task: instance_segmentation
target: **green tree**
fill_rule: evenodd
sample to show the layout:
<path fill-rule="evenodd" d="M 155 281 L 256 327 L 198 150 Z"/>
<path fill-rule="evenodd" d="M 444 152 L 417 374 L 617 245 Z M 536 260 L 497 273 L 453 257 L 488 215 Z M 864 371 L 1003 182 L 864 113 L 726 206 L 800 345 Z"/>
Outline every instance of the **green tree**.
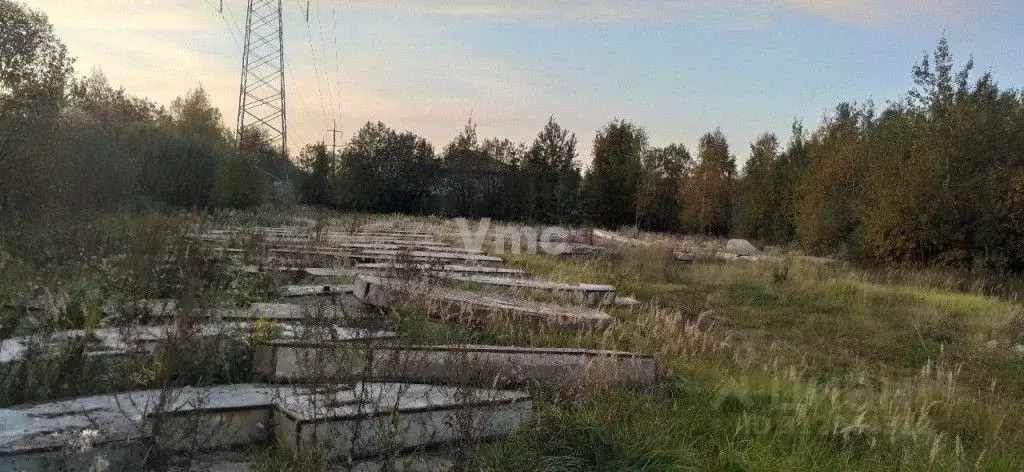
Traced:
<path fill-rule="evenodd" d="M 52 138 L 59 111 L 63 104 L 66 85 L 71 75 L 73 60 L 69 57 L 66 47 L 56 35 L 46 16 L 11 0 L 0 0 L 0 212 L 15 205 L 44 204 L 48 185 L 47 176 L 54 176 L 56 164 Z"/>
<path fill-rule="evenodd" d="M 779 219 L 778 213 L 782 196 L 778 194 L 775 185 L 777 181 L 776 175 L 779 163 L 778 140 L 774 134 L 764 133 L 751 146 L 751 154 L 744 166 L 742 175 L 737 183 L 736 192 L 736 206 L 735 233 L 744 237 L 761 240 L 770 240 L 774 233 L 773 223 Z"/>
<path fill-rule="evenodd" d="M 797 189 L 796 206 L 796 226 L 798 237 L 804 247 L 815 252 L 830 252 L 838 250 L 847 253 L 854 253 L 858 244 L 856 232 L 859 228 L 861 196 L 865 171 L 865 162 L 863 154 L 862 132 L 870 126 L 874 111 L 869 107 L 859 108 L 852 104 L 842 103 L 836 109 L 835 116 L 829 118 L 825 123 L 811 138 L 808 144 L 808 168 Z"/>
<path fill-rule="evenodd" d="M 305 147 L 299 157 L 298 165 L 304 172 L 301 190 L 304 202 L 309 204 L 326 206 L 334 204 L 334 187 L 336 180 L 335 160 L 333 154 L 328 151 L 325 142 L 320 142 Z"/>
<path fill-rule="evenodd" d="M 437 169 L 433 147 L 424 139 L 409 132 L 399 134 L 382 123 L 368 123 L 356 133 L 343 152 L 340 158 L 341 170 L 340 199 L 344 206 L 361 211 L 422 213 L 430 210 L 432 202 L 432 187 Z"/>
<path fill-rule="evenodd" d="M 500 191 L 502 195 L 496 206 L 492 207 L 490 216 L 503 220 L 528 220 L 532 219 L 527 210 L 529 202 L 527 181 L 523 172 L 523 168 L 528 150 L 524 143 L 515 143 L 507 139 L 492 138 L 484 142 L 482 146 L 483 150 L 492 159 L 502 164 L 506 170 Z"/>
<path fill-rule="evenodd" d="M 774 215 L 769 223 L 770 231 L 764 240 L 773 244 L 787 244 L 796 241 L 796 205 L 795 198 L 798 185 L 804 176 L 808 161 L 807 144 L 807 138 L 802 124 L 798 121 L 793 121 L 791 138 L 785 151 L 778 157 L 772 183 L 776 195 Z"/>
<path fill-rule="evenodd" d="M 587 209 L 587 217 L 592 223 L 610 228 L 637 223 L 638 215 L 636 201 L 636 196 L 642 172 L 642 157 L 647 151 L 648 139 L 644 129 L 629 122 L 617 120 L 610 123 L 597 132 L 594 142 L 593 161 L 584 178 L 583 191 Z"/>
<path fill-rule="evenodd" d="M 582 181 L 577 160 L 577 140 L 575 135 L 564 129 L 551 117 L 545 126 L 539 133 L 524 158 L 521 170 L 526 189 L 526 218 L 530 220 L 553 223 L 569 223 L 579 221 L 582 215 Z"/>
<path fill-rule="evenodd" d="M 679 219 L 682 202 L 679 188 L 685 176 L 689 175 L 693 166 L 692 158 L 683 144 L 673 144 L 663 148 L 652 148 L 644 156 L 642 173 L 636 196 L 638 215 L 641 228 L 659 231 L 679 231 L 681 227 Z"/>
<path fill-rule="evenodd" d="M 736 169 L 735 158 L 730 154 L 727 141 L 720 128 L 701 137 L 698 148 L 698 161 L 691 176 L 685 180 L 682 191 L 685 204 L 682 210 L 684 224 L 687 229 L 699 233 L 725 235 L 729 233 L 733 210 L 732 197 Z"/>

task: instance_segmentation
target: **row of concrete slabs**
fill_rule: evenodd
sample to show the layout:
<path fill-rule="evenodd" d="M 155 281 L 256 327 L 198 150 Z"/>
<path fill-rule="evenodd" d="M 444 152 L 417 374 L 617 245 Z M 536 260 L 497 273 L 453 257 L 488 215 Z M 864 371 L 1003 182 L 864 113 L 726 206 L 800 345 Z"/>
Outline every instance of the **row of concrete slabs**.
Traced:
<path fill-rule="evenodd" d="M 579 387 L 591 380 L 649 389 L 655 380 L 656 366 L 653 357 L 615 351 L 463 345 L 422 346 L 405 344 L 396 334 L 336 326 L 338 333 L 314 336 L 298 333 L 310 320 L 310 306 L 337 299 L 385 309 L 409 299 L 427 303 L 444 321 L 474 324 L 491 320 L 505 320 L 535 329 L 600 332 L 615 321 L 599 309 L 616 301 L 614 287 L 591 284 L 565 284 L 529 279 L 525 272 L 478 260 L 467 265 L 384 262 L 360 264 L 353 268 L 245 267 L 246 272 L 291 272 L 311 278 L 355 277 L 354 285 L 314 284 L 281 287 L 280 296 L 295 303 L 264 303 L 245 308 L 222 308 L 202 311 L 204 318 L 246 328 L 261 320 L 293 326 L 291 333 L 255 346 L 255 372 L 272 384 L 223 386 L 201 389 L 123 393 L 0 411 L 0 423 L 13 425 L 0 439 L 0 470 L 41 470 L 57 461 L 59 470 L 90 470 L 100 459 L 115 470 L 141 468 L 146 448 L 158 443 L 176 450 L 206 450 L 273 441 L 299 454 L 327 451 L 331 456 L 351 458 L 505 435 L 530 421 L 532 405 L 529 393 L 504 389 L 530 384 Z M 438 244 L 430 233 L 381 230 L 327 235 L 330 239 L 360 239 L 374 245 L 375 238 Z M 480 289 L 520 290 L 545 294 L 570 305 L 529 300 L 488 292 L 461 290 L 440 286 L 439 281 Z M 183 314 L 172 301 L 152 300 L 139 303 L 158 319 L 172 319 Z M 295 234 L 292 228 L 264 228 L 262 235 L 283 241 Z M 175 398 L 193 396 L 204 400 L 166 402 L 167 394 Z M 155 411 L 130 405 L 164 405 Z M 324 319 L 314 322 L 322 331 Z M 474 254 L 449 250 L 448 254 Z M 213 236 L 227 238 L 229 231 Z M 89 441 L 89 448 L 76 447 Z"/>
<path fill-rule="evenodd" d="M 466 440 L 481 440 L 513 432 L 531 419 L 531 396 L 525 392 L 415 384 L 361 382 L 329 388 L 309 388 L 259 384 L 139 391 L 87 397 L 20 408 L 0 409 L 0 424 L 4 425 L 0 440 L 0 471 L 86 471 L 101 465 L 107 470 L 144 470 L 146 457 L 153 447 L 176 452 L 211 450 L 274 443 L 299 455 L 307 455 L 313 450 L 337 458 L 364 458 L 395 450 L 413 449 Z"/>

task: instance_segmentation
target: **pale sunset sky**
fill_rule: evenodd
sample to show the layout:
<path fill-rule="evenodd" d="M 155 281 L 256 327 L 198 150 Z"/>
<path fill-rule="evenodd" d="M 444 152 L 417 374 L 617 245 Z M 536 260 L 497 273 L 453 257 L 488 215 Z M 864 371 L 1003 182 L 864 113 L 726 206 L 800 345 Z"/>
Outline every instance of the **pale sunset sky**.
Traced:
<path fill-rule="evenodd" d="M 978 72 L 991 71 L 1001 87 L 1024 87 L 1024 3 L 1020 0 L 867 0 L 670 1 L 666 0 L 518 0 L 311 0 L 309 24 L 305 20 L 306 0 L 284 0 L 290 143 L 294 155 L 303 144 L 328 139 L 326 131 L 336 117 L 347 138 L 366 121 L 382 121 L 401 131 L 410 130 L 429 139 L 439 152 L 472 116 L 482 138 L 499 137 L 530 142 L 550 115 L 579 136 L 581 161 L 588 164 L 594 131 L 616 117 L 645 126 L 654 145 L 682 142 L 693 152 L 699 135 L 720 126 L 741 163 L 749 153 L 749 143 L 765 131 L 775 132 L 785 143 L 794 117 L 813 129 L 838 102 L 874 100 L 880 106 L 911 88 L 910 67 L 945 34 L 959 65 L 973 54 Z M 27 5 L 45 12 L 76 58 L 79 76 L 100 68 L 113 84 L 163 105 L 201 84 L 224 114 L 226 125 L 234 127 L 241 63 L 239 43 L 246 0 L 224 0 L 225 15 L 218 14 L 218 0 L 26 0 Z"/>

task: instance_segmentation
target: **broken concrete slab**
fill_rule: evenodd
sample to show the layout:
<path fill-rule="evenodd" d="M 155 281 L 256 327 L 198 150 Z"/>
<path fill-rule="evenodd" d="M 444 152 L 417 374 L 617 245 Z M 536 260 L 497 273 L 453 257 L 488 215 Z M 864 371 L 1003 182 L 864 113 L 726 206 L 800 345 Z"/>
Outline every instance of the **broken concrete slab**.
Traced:
<path fill-rule="evenodd" d="M 280 256 L 317 258 L 321 257 L 362 262 L 385 262 L 399 260 L 406 260 L 422 263 L 455 263 L 496 266 L 504 263 L 503 258 L 472 253 L 440 251 L 372 249 L 345 251 L 317 249 L 270 249 L 269 253 Z"/>
<path fill-rule="evenodd" d="M 354 277 L 362 273 L 361 271 L 352 269 L 334 268 L 305 268 L 301 271 L 306 275 L 313 277 Z"/>
<path fill-rule="evenodd" d="M 676 261 L 691 264 L 695 262 L 697 258 L 696 254 L 691 251 L 677 249 L 673 251 L 673 257 Z"/>
<path fill-rule="evenodd" d="M 557 255 L 564 257 L 579 257 L 592 256 L 604 252 L 605 248 L 598 246 L 583 244 L 570 243 L 563 246 Z"/>
<path fill-rule="evenodd" d="M 615 298 L 614 306 L 628 307 L 637 306 L 641 304 L 641 302 L 633 297 L 619 296 Z"/>
<path fill-rule="evenodd" d="M 327 470 L 331 472 L 453 472 L 457 470 L 457 461 L 451 457 L 442 453 L 419 453 L 383 458 L 373 458 L 355 461 L 351 464 L 339 464 Z M 253 464 L 253 460 L 246 454 L 240 451 L 219 451 L 200 454 L 190 454 L 178 463 L 171 467 L 170 472 L 252 472 L 264 469 Z"/>
<path fill-rule="evenodd" d="M 443 265 L 421 264 L 377 263 L 364 263 L 355 265 L 355 270 L 364 272 L 371 271 L 378 273 L 398 273 L 417 272 L 425 275 L 438 274 L 460 274 L 491 275 L 513 277 L 527 277 L 528 273 L 524 270 L 501 267 L 477 266 L 447 264 Z"/>
<path fill-rule="evenodd" d="M 429 315 L 442 321 L 464 323 L 509 322 L 531 329 L 547 329 L 570 332 L 589 331 L 603 331 L 613 324 L 614 318 L 596 309 L 566 306 L 480 293 L 446 289 L 426 284 L 362 275 L 356 278 L 354 294 L 360 301 L 373 306 L 389 308 L 404 302 L 419 304 L 425 304 L 424 308 Z"/>
<path fill-rule="evenodd" d="M 451 274 L 443 276 L 445 279 L 457 281 L 478 286 L 528 290 L 542 292 L 566 299 L 574 303 L 595 307 L 601 306 L 613 303 L 615 299 L 615 287 L 610 285 L 584 284 L 570 284 L 547 281 L 478 275 L 467 275 Z"/>
<path fill-rule="evenodd" d="M 762 259 L 762 256 L 758 255 L 740 255 L 728 252 L 716 252 L 715 257 L 722 260 L 731 261 L 743 260 L 746 261 L 757 261 Z"/>
<path fill-rule="evenodd" d="M 291 341 L 271 341 L 256 348 L 257 370 L 264 379 L 275 382 L 347 382 L 359 380 L 390 381 L 454 385 L 470 385 L 482 387 L 519 385 L 525 382 L 537 382 L 548 386 L 573 387 L 590 382 L 627 385 L 638 388 L 650 388 L 655 380 L 657 366 L 653 357 L 632 353 L 602 350 L 464 345 L 442 346 L 369 346 L 358 343 L 307 343 Z"/>
<path fill-rule="evenodd" d="M 399 258 L 406 258 L 419 259 L 427 261 L 456 261 L 464 263 L 477 265 L 496 264 L 500 265 L 504 263 L 503 259 L 499 257 L 490 256 L 457 252 L 408 251 L 386 250 L 377 250 L 368 250 L 360 251 L 359 255 L 364 255 L 383 256 L 390 259 Z"/>
<path fill-rule="evenodd" d="M 756 248 L 752 243 L 744 239 L 732 239 L 727 241 L 724 252 L 730 253 L 739 256 L 756 256 L 761 254 L 761 251 Z"/>
<path fill-rule="evenodd" d="M 621 244 L 637 247 L 652 247 L 654 244 L 650 242 L 621 236 L 613 232 L 594 229 L 592 234 L 597 238 L 615 242 Z"/>
<path fill-rule="evenodd" d="M 32 345 L 50 346 L 77 340 L 87 341 L 87 354 L 110 355 L 128 355 L 139 352 L 151 352 L 156 344 L 168 338 L 177 328 L 172 325 L 160 325 L 158 326 L 142 326 L 119 328 L 98 328 L 90 331 L 80 330 L 59 331 L 46 336 L 24 337 L 15 337 L 0 341 L 0 364 L 16 362 L 22 359 Z M 196 339 L 206 339 L 222 335 L 228 335 L 243 332 L 250 326 L 227 322 L 227 324 L 203 324 L 196 326 L 190 335 Z"/>
<path fill-rule="evenodd" d="M 369 456 L 383 452 L 435 445 L 467 438 L 481 439 L 509 433 L 529 420 L 532 404 L 528 393 L 384 383 L 360 383 L 317 390 L 254 384 L 142 391 L 79 398 L 60 402 L 0 410 L 0 470 L 21 471 L 58 470 L 66 471 L 93 470 L 94 465 L 103 464 L 106 470 L 142 470 L 150 443 L 172 451 L 210 450 L 276 442 L 299 452 L 321 445 L 337 456 Z"/>
<path fill-rule="evenodd" d="M 51 300 L 46 297 L 40 296 L 33 297 L 25 297 L 13 300 L 4 300 L 0 307 L 5 308 L 22 309 L 28 311 L 43 311 L 56 305 L 55 301 Z"/>
<path fill-rule="evenodd" d="M 507 434 L 523 426 L 532 415 L 532 402 L 528 393 L 493 390 L 459 388 L 412 384 L 380 383 L 359 383 L 349 389 L 326 393 L 288 396 L 278 403 L 273 422 L 277 443 L 300 455 L 306 455 L 313 451 L 337 458 L 344 457 L 365 458 L 387 452 L 465 441 L 478 441 Z"/>
<path fill-rule="evenodd" d="M 281 296 L 286 298 L 293 297 L 326 296 L 335 296 L 343 294 L 351 294 L 355 286 L 349 285 L 291 285 L 282 287 L 279 290 Z"/>
<path fill-rule="evenodd" d="M 196 389 L 153 390 L 87 397 L 27 407 L 0 410 L 0 422 L 3 426 L 3 433 L 0 437 L 0 470 L 90 470 L 95 463 L 106 463 L 110 470 L 143 470 L 146 447 L 141 441 L 157 434 L 163 439 L 180 440 L 171 429 L 153 430 L 152 415 L 170 413 L 200 413 L 191 417 L 194 425 L 201 424 L 207 427 L 194 429 L 209 444 L 220 447 L 247 444 L 254 440 L 265 441 L 269 433 L 253 428 L 250 415 L 269 421 L 269 409 L 275 389 L 267 386 L 247 384 Z M 225 427 L 208 429 L 219 423 Z M 184 446 L 179 441 L 168 446 Z M 243 415 L 230 416 L 237 412 L 247 412 Z M 246 429 L 230 426 L 250 426 Z"/>
<path fill-rule="evenodd" d="M 89 340 L 88 354 L 114 356 L 127 356 L 140 353 L 150 354 L 161 344 L 174 337 L 192 342 L 196 342 L 221 337 L 248 337 L 252 332 L 254 324 L 250 322 L 232 322 L 228 323 L 203 323 L 189 329 L 187 333 L 181 333 L 176 325 L 137 326 L 113 328 L 98 328 L 90 331 L 80 330 L 59 331 L 45 337 L 28 338 L 24 337 L 11 338 L 0 341 L 0 364 L 16 362 L 22 359 L 31 345 L 51 346 L 78 340 Z M 336 326 L 308 326 L 303 324 L 277 323 L 270 326 L 274 338 L 284 340 L 306 339 L 337 342 L 389 342 L 399 337 L 393 332 Z"/>
<path fill-rule="evenodd" d="M 401 245 L 430 245 L 445 246 L 443 242 L 435 237 L 415 236 L 396 234 L 355 234 L 335 232 L 285 231 L 260 232 L 233 230 L 234 231 L 222 230 L 218 231 L 208 231 L 190 235 L 192 240 L 219 243 L 228 242 L 261 244 L 274 242 L 293 243 L 304 245 L 316 245 L 338 243 L 371 243 L 375 244 L 386 243 Z"/>
<path fill-rule="evenodd" d="M 276 249 L 311 250 L 346 252 L 369 250 L 410 251 L 448 252 L 483 255 L 483 251 L 475 249 L 469 249 L 449 246 L 441 243 L 397 242 L 389 240 L 382 241 L 368 240 L 364 242 L 356 241 L 350 242 L 329 240 L 322 242 L 281 240 L 277 239 L 259 244 L 261 246 Z"/>
<path fill-rule="evenodd" d="M 426 232 L 416 231 L 394 230 L 368 230 L 364 231 L 357 231 L 354 235 L 370 237 L 396 237 L 411 238 L 430 239 L 438 237 L 435 234 Z"/>
<path fill-rule="evenodd" d="M 307 307 L 298 304 L 280 303 L 253 303 L 247 308 L 221 307 L 198 309 L 193 314 L 200 317 L 222 320 L 243 320 L 252 321 L 263 319 L 274 321 L 303 321 L 316 317 Z M 133 308 L 154 317 L 174 317 L 182 314 L 176 301 L 167 299 L 158 300 L 141 300 L 130 304 Z"/>

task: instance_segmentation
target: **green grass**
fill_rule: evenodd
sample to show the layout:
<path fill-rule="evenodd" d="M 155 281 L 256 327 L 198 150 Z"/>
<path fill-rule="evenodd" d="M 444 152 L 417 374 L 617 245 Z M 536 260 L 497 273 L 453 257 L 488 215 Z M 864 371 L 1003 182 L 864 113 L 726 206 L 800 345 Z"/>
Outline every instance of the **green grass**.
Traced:
<path fill-rule="evenodd" d="M 620 393 L 593 397 L 543 415 L 529 432 L 485 449 L 479 456 L 487 469 L 516 470 L 522 463 L 551 464 L 550 470 L 958 470 L 962 469 L 1017 470 L 1024 465 L 1024 456 L 1018 446 L 1024 438 L 1024 423 L 1014 412 L 1024 407 L 1024 358 L 1012 350 L 1012 342 L 1020 339 L 1019 304 L 987 296 L 904 284 L 890 285 L 873 282 L 860 271 L 793 260 L 761 263 L 704 261 L 684 266 L 657 250 L 625 250 L 590 260 L 557 260 L 539 256 L 513 256 L 509 262 L 538 276 L 569 282 L 615 283 L 623 294 L 634 294 L 646 304 L 638 310 L 612 310 L 620 322 L 614 335 L 597 340 L 598 346 L 631 349 L 658 356 L 662 376 L 656 394 L 641 397 Z M 1000 342 L 996 349 L 986 346 L 992 339 Z M 566 437 L 582 443 L 565 446 Z"/>
<path fill-rule="evenodd" d="M 533 276 L 567 282 L 607 283 L 644 302 L 640 307 L 606 309 L 619 323 L 605 334 L 537 333 L 498 323 L 474 329 L 432 324 L 416 309 L 398 311 L 394 327 L 416 343 L 486 343 L 535 346 L 575 346 L 628 350 L 654 355 L 659 362 L 659 381 L 654 391 L 638 393 L 613 388 L 591 392 L 535 391 L 536 415 L 529 427 L 508 438 L 479 445 L 469 457 L 468 470 L 628 471 L 697 470 L 736 471 L 816 470 L 1019 470 L 1024 467 L 1024 358 L 1013 346 L 1024 341 L 1024 314 L 1009 290 L 1020 285 L 1015 279 L 974 282 L 939 272 L 878 272 L 841 266 L 824 266 L 797 259 L 760 263 L 701 260 L 691 266 L 675 262 L 665 250 L 615 250 L 593 258 L 568 259 L 508 254 L 509 265 L 529 270 Z M 166 249 L 184 251 L 174 234 L 203 219 L 191 216 L 114 215 L 98 219 L 37 228 L 0 228 L 0 248 L 7 263 L 0 267 L 0 300 L 47 293 L 60 307 L 41 319 L 10 310 L 0 320 L 5 335 L 43 333 L 54 329 L 89 326 L 102 303 L 140 297 L 195 298 L 239 305 L 276 298 L 275 287 L 290 280 L 251 276 L 198 264 L 162 264 Z M 83 372 L 108 372 L 110 367 L 85 365 L 81 351 L 70 347 L 58 355 L 13 367 L 0 375 L 0 394 L 4 403 L 42 400 L 145 384 L 145 375 L 164 376 L 161 382 L 194 385 L 243 380 L 244 345 L 212 357 L 198 356 L 173 372 L 129 365 L 118 379 L 89 374 L 90 383 L 73 382 Z M 289 220 L 272 214 L 228 213 L 206 219 L 216 224 L 283 224 Z M 311 213 L 310 227 L 326 216 Z"/>

